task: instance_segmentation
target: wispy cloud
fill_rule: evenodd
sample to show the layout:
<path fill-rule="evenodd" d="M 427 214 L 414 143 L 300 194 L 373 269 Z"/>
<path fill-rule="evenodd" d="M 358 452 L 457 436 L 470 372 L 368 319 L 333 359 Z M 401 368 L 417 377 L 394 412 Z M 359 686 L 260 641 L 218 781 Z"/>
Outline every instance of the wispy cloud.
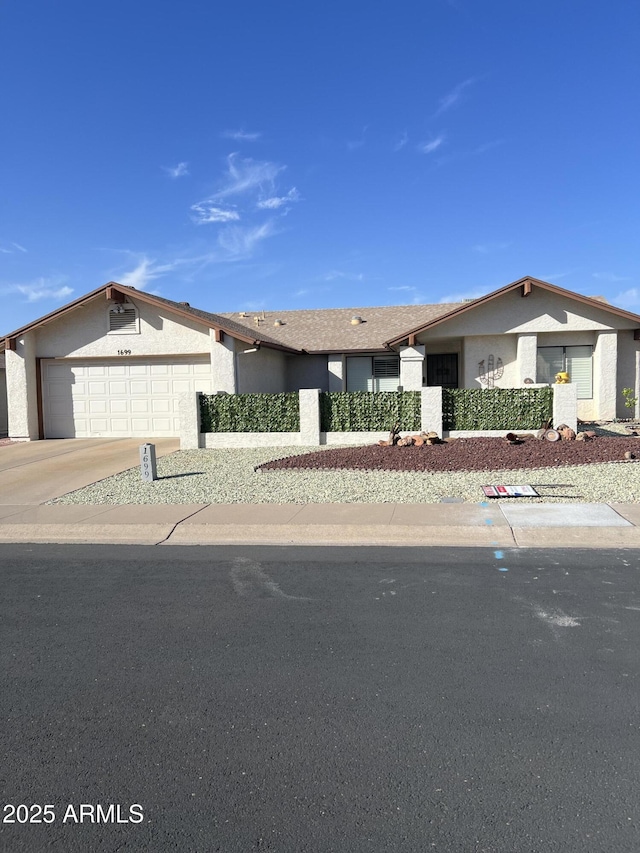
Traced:
<path fill-rule="evenodd" d="M 262 132 L 248 132 L 242 129 L 236 130 L 226 130 L 220 134 L 222 138 L 235 140 L 236 141 L 255 141 L 262 137 Z"/>
<path fill-rule="evenodd" d="M 269 220 L 261 224 L 252 227 L 230 226 L 221 231 L 218 237 L 218 244 L 226 253 L 226 260 L 236 260 L 250 257 L 259 243 L 272 236 L 275 232 L 275 224 L 273 220 Z"/>
<path fill-rule="evenodd" d="M 257 202 L 256 206 L 258 209 L 275 210 L 280 208 L 289 203 L 297 202 L 300 198 L 300 194 L 294 186 L 285 196 L 274 196 L 263 199 Z"/>
<path fill-rule="evenodd" d="M 613 304 L 631 311 L 638 311 L 640 308 L 640 288 L 635 287 L 621 292 L 611 299 Z"/>
<path fill-rule="evenodd" d="M 242 158 L 236 153 L 231 153 L 227 159 L 227 171 L 221 188 L 213 194 L 212 199 L 220 199 L 257 190 L 264 192 L 266 188 L 273 191 L 275 179 L 286 167 L 270 161 L 257 161 L 250 158 Z"/>
<path fill-rule="evenodd" d="M 506 139 L 491 140 L 478 146 L 470 150 L 456 152 L 437 157 L 436 164 L 439 167 L 448 163 L 463 160 L 482 155 L 506 143 Z"/>
<path fill-rule="evenodd" d="M 19 294 L 26 298 L 26 301 L 30 303 L 46 300 L 56 300 L 63 299 L 69 296 L 73 293 L 73 289 L 67 285 L 62 283 L 67 280 L 65 276 L 61 276 L 52 278 L 40 277 L 28 283 L 21 284 L 13 283 L 3 288 L 3 292 L 8 293 Z"/>
<path fill-rule="evenodd" d="M 365 276 L 361 273 L 352 273 L 334 269 L 325 274 L 321 278 L 325 281 L 333 281 L 339 279 L 354 281 L 363 281 Z"/>
<path fill-rule="evenodd" d="M 233 209 L 226 209 L 213 205 L 207 201 L 198 203 L 191 206 L 191 210 L 194 212 L 193 221 L 197 224 L 223 223 L 233 221 L 237 221 L 241 218 L 238 212 Z"/>
<path fill-rule="evenodd" d="M 481 254 L 489 254 L 507 249 L 511 246 L 511 242 L 489 242 L 474 245 L 473 250 Z"/>
<path fill-rule="evenodd" d="M 123 285 L 130 286 L 142 290 L 148 290 L 149 283 L 169 273 L 174 271 L 180 266 L 189 262 L 181 259 L 166 263 L 159 263 L 154 259 L 142 254 L 137 261 L 136 266 L 122 273 L 118 274 L 117 281 Z"/>
<path fill-rule="evenodd" d="M 162 167 L 169 177 L 173 179 L 189 175 L 188 166 L 188 162 L 180 162 L 174 167 Z"/>
<path fill-rule="evenodd" d="M 468 78 L 468 79 L 460 83 L 442 97 L 439 101 L 438 107 L 433 117 L 437 117 L 443 113 L 449 110 L 457 104 L 461 99 L 465 90 L 475 82 L 475 78 Z"/>
<path fill-rule="evenodd" d="M 401 150 L 407 145 L 409 137 L 407 132 L 405 131 L 400 136 L 395 143 L 393 147 L 393 151 L 396 152 Z"/>
<path fill-rule="evenodd" d="M 438 149 L 443 143 L 445 139 L 444 135 L 442 134 L 426 143 L 421 143 L 418 148 L 421 153 L 428 154 L 432 153 Z"/>
<path fill-rule="evenodd" d="M 13 248 L 7 248 L 7 246 L 0 245 L 0 253 L 7 254 L 14 254 L 16 250 L 22 253 L 27 253 L 27 249 L 21 245 L 15 242 L 10 242 L 7 244 Z"/>
<path fill-rule="evenodd" d="M 610 272 L 604 272 L 602 273 L 593 273 L 593 277 L 599 280 L 614 283 L 631 280 L 629 276 L 620 276 Z"/>
<path fill-rule="evenodd" d="M 575 275 L 580 270 L 576 268 L 576 269 L 565 270 L 560 272 L 554 272 L 550 274 L 546 274 L 544 273 L 540 276 L 541 280 L 552 283 L 554 283 L 562 279 Z"/>
<path fill-rule="evenodd" d="M 353 151 L 358 149 L 364 146 L 366 141 L 366 133 L 368 129 L 368 126 L 363 126 L 360 137 L 357 139 L 347 141 L 346 146 L 349 151 Z"/>

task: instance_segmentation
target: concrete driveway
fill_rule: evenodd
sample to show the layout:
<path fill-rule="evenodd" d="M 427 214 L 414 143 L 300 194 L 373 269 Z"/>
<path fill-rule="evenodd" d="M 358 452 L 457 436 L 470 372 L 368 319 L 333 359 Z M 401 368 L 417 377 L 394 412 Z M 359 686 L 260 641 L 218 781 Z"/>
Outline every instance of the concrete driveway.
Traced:
<path fill-rule="evenodd" d="M 0 505 L 18 505 L 39 504 L 133 467 L 139 465 L 139 448 L 145 440 L 135 438 L 113 439 L 64 439 L 17 443 L 0 447 Z M 179 438 L 160 438 L 154 440 L 157 458 L 179 450 Z"/>

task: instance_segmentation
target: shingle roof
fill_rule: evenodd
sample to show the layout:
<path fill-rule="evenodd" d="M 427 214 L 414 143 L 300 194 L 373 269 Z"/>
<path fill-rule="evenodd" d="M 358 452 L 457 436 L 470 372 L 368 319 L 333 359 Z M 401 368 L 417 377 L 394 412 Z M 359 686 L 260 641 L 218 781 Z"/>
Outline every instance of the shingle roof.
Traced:
<path fill-rule="evenodd" d="M 243 324 L 235 320 L 233 314 L 216 314 L 192 307 L 184 302 L 178 302 L 154 295 L 153 300 L 157 303 L 162 303 L 173 309 L 192 316 L 197 320 L 204 320 L 208 325 L 219 326 L 231 334 L 235 332 L 244 336 L 259 340 L 268 344 L 290 346 L 268 332 L 264 324 L 258 329 L 256 325 L 252 326 Z M 129 296 L 133 299 L 140 295 L 140 291 L 135 291 Z"/>
<path fill-rule="evenodd" d="M 262 317 L 262 312 L 244 317 L 238 313 L 225 313 L 218 315 L 226 323 L 232 322 L 256 337 L 264 339 L 267 334 L 282 344 L 311 353 L 384 350 L 386 340 L 401 334 L 409 328 L 429 322 L 459 307 L 460 303 L 392 306 L 351 308 L 272 311 L 265 312 L 264 319 L 257 323 L 253 317 Z M 360 316 L 364 322 L 352 326 L 351 319 L 355 316 Z M 283 325 L 274 326 L 275 320 L 281 320 Z"/>

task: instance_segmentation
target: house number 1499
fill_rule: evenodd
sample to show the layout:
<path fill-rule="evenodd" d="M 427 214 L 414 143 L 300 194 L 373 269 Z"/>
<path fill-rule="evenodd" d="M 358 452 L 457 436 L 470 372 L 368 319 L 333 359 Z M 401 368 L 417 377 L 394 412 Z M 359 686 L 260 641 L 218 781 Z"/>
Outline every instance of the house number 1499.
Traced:
<path fill-rule="evenodd" d="M 119 349 L 117 352 L 118 355 L 121 356 L 131 355 L 132 350 L 128 349 Z"/>

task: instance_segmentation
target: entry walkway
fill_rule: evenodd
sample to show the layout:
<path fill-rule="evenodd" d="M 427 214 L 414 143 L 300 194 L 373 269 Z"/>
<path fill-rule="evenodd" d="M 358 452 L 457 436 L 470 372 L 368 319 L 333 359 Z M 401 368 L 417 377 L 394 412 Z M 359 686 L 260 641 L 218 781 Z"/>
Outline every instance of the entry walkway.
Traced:
<path fill-rule="evenodd" d="M 82 488 L 107 477 L 139 465 L 139 450 L 142 440 L 134 438 L 116 439 L 68 439 L 21 442 L 3 447 L 0 456 L 0 505 L 37 504 L 50 500 L 62 494 Z M 179 440 L 174 438 L 153 439 L 158 457 L 171 453 L 179 449 Z"/>
<path fill-rule="evenodd" d="M 0 542 L 138 544 L 161 545 L 359 545 L 490 547 L 496 549 L 513 547 L 542 548 L 640 548 L 640 504 L 512 504 L 484 502 L 477 504 L 354 504 L 131 505 L 125 506 L 91 505 L 29 505 L 5 502 L 0 508 Z"/>

